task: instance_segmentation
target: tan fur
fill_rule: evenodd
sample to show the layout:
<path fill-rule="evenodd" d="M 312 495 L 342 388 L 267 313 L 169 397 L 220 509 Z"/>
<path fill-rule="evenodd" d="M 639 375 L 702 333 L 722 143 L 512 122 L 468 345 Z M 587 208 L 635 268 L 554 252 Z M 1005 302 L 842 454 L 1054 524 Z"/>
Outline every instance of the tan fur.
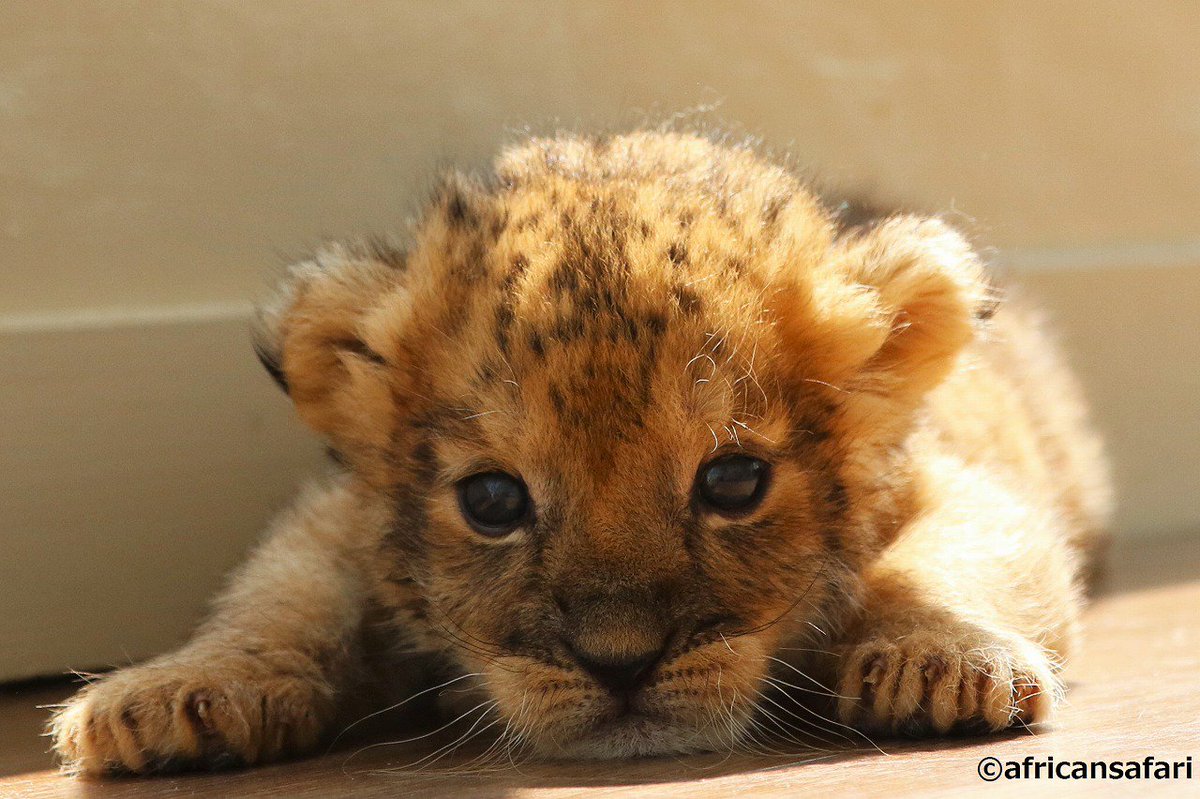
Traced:
<path fill-rule="evenodd" d="M 866 228 L 844 229 L 794 177 L 743 149 L 687 135 L 643 132 L 601 139 L 567 136 L 524 143 L 503 153 L 487 180 L 451 176 L 403 249 L 377 244 L 335 244 L 292 270 L 276 302 L 264 309 L 259 347 L 309 425 L 326 437 L 346 465 L 345 473 L 308 491 L 231 583 L 208 623 L 179 651 L 101 679 L 83 690 L 54 720 L 55 746 L 66 764 L 89 773 L 235 761 L 253 763 L 310 750 L 356 714 L 414 690 L 428 668 L 459 683 L 514 740 L 546 756 L 616 756 L 729 748 L 770 729 L 766 691 L 828 678 L 840 722 L 893 732 L 942 732 L 971 724 L 995 730 L 1049 719 L 1062 692 L 1058 670 L 1077 633 L 1081 572 L 1105 522 L 1108 502 L 1103 462 L 1074 387 L 1030 317 L 996 302 L 979 260 L 960 235 L 938 220 L 899 216 Z M 464 522 L 454 491 L 458 479 L 493 468 L 521 476 L 535 505 L 534 520 L 507 537 L 485 538 Z M 741 519 L 705 512 L 692 498 L 699 466 L 724 452 L 748 452 L 774 465 L 763 504 Z M 647 685 L 623 707 L 576 664 L 574 652 L 623 657 L 669 642 Z"/>

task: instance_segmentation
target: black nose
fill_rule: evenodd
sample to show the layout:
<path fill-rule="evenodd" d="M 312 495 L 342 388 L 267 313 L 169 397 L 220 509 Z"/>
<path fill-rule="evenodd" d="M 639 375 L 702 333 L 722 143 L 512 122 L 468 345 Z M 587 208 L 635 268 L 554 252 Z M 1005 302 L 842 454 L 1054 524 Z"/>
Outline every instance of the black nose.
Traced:
<path fill-rule="evenodd" d="M 660 658 L 662 652 L 657 650 L 618 658 L 598 658 L 575 652 L 574 656 L 579 665 L 598 681 L 603 687 L 615 693 L 629 693 L 644 682 Z"/>

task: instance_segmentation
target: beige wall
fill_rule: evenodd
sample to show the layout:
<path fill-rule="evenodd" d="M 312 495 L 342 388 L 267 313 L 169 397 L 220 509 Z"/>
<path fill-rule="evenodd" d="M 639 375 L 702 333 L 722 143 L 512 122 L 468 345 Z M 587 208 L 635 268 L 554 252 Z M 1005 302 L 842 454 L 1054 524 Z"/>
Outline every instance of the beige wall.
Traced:
<path fill-rule="evenodd" d="M 1191 2 L 1030 3 L 552 2 L 95 2 L 6 2 L 0 11 L 0 226 L 6 262 L 0 311 L 20 312 L 148 303 L 243 301 L 261 285 L 263 267 L 326 234 L 392 227 L 410 208 L 439 162 L 478 162 L 521 125 L 621 124 L 718 101 L 716 118 L 732 121 L 834 178 L 868 183 L 901 199 L 976 217 L 987 242 L 1001 247 L 1048 248 L 1148 244 L 1200 253 L 1196 215 L 1200 168 L 1200 57 L 1194 43 L 1200 12 Z"/>
<path fill-rule="evenodd" d="M 862 185 L 913 207 L 948 210 L 1004 265 L 1044 298 L 1078 364 L 1112 445 L 1122 496 L 1118 531 L 1129 536 L 1200 529 L 1200 422 L 1192 400 L 1200 389 L 1200 92 L 1200 6 L 1179 2 L 1105 3 L 484 2 L 60 2 L 0 4 L 0 436 L 0 677 L 138 657 L 176 641 L 202 607 L 203 599 L 302 475 L 315 467 L 316 451 L 253 365 L 243 332 L 247 306 L 279 264 L 326 236 L 392 230 L 411 212 L 440 164 L 481 164 L 498 144 L 528 127 L 624 127 L 698 106 L 717 106 L 699 120 L 757 135 L 831 182 Z"/>

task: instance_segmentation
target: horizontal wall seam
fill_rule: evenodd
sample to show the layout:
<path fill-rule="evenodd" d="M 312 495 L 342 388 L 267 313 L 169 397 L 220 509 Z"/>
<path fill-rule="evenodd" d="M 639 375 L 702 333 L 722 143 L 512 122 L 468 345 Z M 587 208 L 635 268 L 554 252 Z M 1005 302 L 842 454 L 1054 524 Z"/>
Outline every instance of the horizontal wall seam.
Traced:
<path fill-rule="evenodd" d="M 1182 241 L 1171 243 L 1139 243 L 1092 247 L 996 249 L 984 249 L 988 260 L 1018 278 L 1023 273 L 1047 273 L 1061 271 L 1177 268 L 1200 265 L 1200 241 Z M 252 303 L 246 301 L 87 308 L 0 314 L 0 334 L 158 326 L 222 320 L 251 319 L 254 312 Z"/>

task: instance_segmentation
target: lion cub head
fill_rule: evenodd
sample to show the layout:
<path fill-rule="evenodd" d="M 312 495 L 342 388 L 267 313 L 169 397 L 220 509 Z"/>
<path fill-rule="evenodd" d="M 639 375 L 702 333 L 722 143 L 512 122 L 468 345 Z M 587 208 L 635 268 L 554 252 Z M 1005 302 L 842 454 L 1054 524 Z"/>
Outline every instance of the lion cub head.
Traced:
<path fill-rule="evenodd" d="M 829 214 L 791 175 L 739 149 L 683 134 L 638 133 L 599 140 L 570 137 L 532 141 L 503 153 L 488 179 L 450 178 L 405 247 L 335 245 L 293 269 L 278 302 L 264 311 L 259 349 L 307 423 L 328 438 L 366 493 L 385 502 L 393 521 L 374 554 L 379 596 L 401 629 L 473 673 L 521 737 L 550 755 L 614 756 L 725 747 L 745 735 L 776 650 L 830 624 L 853 593 L 854 575 L 884 545 L 899 503 L 896 453 L 924 393 L 939 381 L 970 337 L 984 291 L 979 264 L 961 237 L 937 221 L 897 216 L 865 231 L 839 232 Z"/>

